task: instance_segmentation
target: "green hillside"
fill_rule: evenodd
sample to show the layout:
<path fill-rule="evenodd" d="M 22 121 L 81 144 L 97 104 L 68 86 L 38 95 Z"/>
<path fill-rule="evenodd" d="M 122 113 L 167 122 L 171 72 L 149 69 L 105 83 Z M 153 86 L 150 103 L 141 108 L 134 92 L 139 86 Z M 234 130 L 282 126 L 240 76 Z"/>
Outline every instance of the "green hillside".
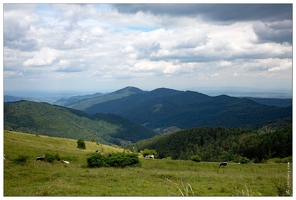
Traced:
<path fill-rule="evenodd" d="M 32 133 L 57 137 L 77 139 L 81 138 L 88 141 L 92 138 L 101 143 L 122 145 L 131 142 L 135 142 L 141 139 L 146 139 L 155 136 L 156 132 L 118 116 L 107 114 L 103 114 L 92 116 L 80 111 L 53 105 L 46 103 L 41 103 L 26 101 L 18 101 L 20 102 L 6 103 L 4 105 L 4 129 L 9 130 Z"/>
<path fill-rule="evenodd" d="M 204 161 L 227 161 L 240 162 L 240 159 L 244 157 L 255 162 L 263 162 L 268 159 L 276 157 L 284 158 L 285 157 L 292 156 L 292 123 L 290 118 L 290 125 L 287 125 L 278 129 L 264 129 L 267 131 L 257 131 L 238 128 L 239 129 L 230 129 L 219 127 L 220 128 L 201 127 L 183 130 L 163 135 L 140 141 L 132 145 L 133 148 L 137 148 L 138 150 L 151 149 L 156 150 L 159 158 L 171 157 L 173 159 L 179 159 L 188 160 L 197 155 Z"/>
<path fill-rule="evenodd" d="M 115 167 L 87 168 L 87 160 L 96 150 L 100 150 L 105 155 L 114 152 L 123 152 L 123 149 L 116 147 L 104 145 L 86 141 L 86 149 L 82 150 L 77 148 L 77 140 L 44 136 L 33 134 L 4 131 L 4 153 L 6 158 L 3 162 L 3 195 L 6 197 L 50 196 L 61 197 L 65 196 L 74 197 L 96 197 L 107 196 L 120 197 L 135 196 L 139 197 L 148 196 L 152 197 L 193 196 L 269 196 L 293 196 L 292 174 L 287 179 L 287 170 L 293 169 L 292 163 L 278 163 L 270 162 L 263 164 L 249 164 L 241 165 L 234 163 L 229 163 L 226 168 L 219 168 L 219 163 L 213 162 L 199 162 L 165 159 L 145 159 L 140 157 L 141 167 L 113 168 Z M 52 163 L 39 161 L 35 161 L 36 157 L 45 155 L 46 154 L 58 154 L 61 160 L 67 160 L 71 164 L 64 164 L 56 160 Z M 15 162 L 21 158 L 26 157 L 25 162 Z"/>

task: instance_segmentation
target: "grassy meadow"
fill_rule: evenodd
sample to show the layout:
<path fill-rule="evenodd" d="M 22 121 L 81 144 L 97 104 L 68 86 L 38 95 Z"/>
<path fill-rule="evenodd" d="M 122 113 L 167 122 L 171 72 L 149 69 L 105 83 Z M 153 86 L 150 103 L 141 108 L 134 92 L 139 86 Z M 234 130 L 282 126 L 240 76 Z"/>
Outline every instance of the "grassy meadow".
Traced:
<path fill-rule="evenodd" d="M 219 163 L 212 162 L 202 162 L 198 163 L 191 161 L 164 159 L 157 159 L 153 160 L 141 158 L 142 167 L 111 168 L 88 168 L 86 159 L 93 153 L 99 149 L 104 155 L 112 152 L 123 152 L 124 150 L 115 146 L 109 146 L 86 141 L 86 150 L 77 149 L 77 140 L 60 138 L 56 138 L 45 136 L 7 131 L 4 131 L 4 152 L 6 156 L 4 163 L 4 196 L 183 196 L 274 196 L 285 195 L 287 188 L 292 196 L 292 171 L 292 164 L 268 162 L 264 164 L 243 164 L 229 163 L 226 168 L 219 168 Z M 70 161 L 69 165 L 56 161 L 52 163 L 35 161 L 35 157 L 42 156 L 47 153 L 54 154 L 59 154 L 60 159 Z M 22 164 L 13 161 L 21 155 L 28 156 L 27 162 Z"/>

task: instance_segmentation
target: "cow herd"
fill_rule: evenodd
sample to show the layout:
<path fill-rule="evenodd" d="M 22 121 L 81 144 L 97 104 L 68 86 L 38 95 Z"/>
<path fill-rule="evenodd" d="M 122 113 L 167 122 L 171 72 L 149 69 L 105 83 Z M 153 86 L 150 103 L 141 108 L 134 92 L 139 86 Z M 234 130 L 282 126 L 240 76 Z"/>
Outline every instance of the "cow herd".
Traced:
<path fill-rule="evenodd" d="M 46 156 L 41 156 L 39 157 L 38 157 L 34 160 L 37 161 L 43 161 L 45 157 Z M 225 167 L 227 166 L 227 162 L 221 162 L 219 166 L 219 168 L 221 167 Z M 152 159 L 154 159 L 154 155 L 146 155 L 145 158 Z M 61 160 L 62 163 L 66 164 L 70 164 L 70 162 L 65 160 Z M 96 150 L 96 153 L 100 153 L 100 151 L 98 150 Z M 4 155 L 4 161 L 5 159 L 5 153 Z"/>

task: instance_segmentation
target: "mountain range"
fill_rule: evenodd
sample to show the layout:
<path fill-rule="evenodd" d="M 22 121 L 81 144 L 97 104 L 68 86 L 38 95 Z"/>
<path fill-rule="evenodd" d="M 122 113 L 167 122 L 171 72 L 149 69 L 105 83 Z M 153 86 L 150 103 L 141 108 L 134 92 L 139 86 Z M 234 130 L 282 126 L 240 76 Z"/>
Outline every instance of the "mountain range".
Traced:
<path fill-rule="evenodd" d="M 99 113 L 112 113 L 121 116 L 139 124 L 141 124 L 153 129 L 176 126 L 181 129 L 191 128 L 199 126 L 206 126 L 217 127 L 219 126 L 232 128 L 233 127 L 243 127 L 252 128 L 260 126 L 264 123 L 292 116 L 292 106 L 283 107 L 266 105 L 254 101 L 248 98 L 231 97 L 226 95 L 221 95 L 213 97 L 201 93 L 190 91 L 181 91 L 165 88 L 159 88 L 148 92 L 140 92 L 120 98 L 97 103 L 87 108 L 83 109 L 83 111 L 90 114 Z"/>
<path fill-rule="evenodd" d="M 93 138 L 102 143 L 123 145 L 128 143 L 132 143 L 158 135 L 154 130 L 160 130 L 161 133 L 203 126 L 233 128 L 244 128 L 257 129 L 279 119 L 292 118 L 292 99 L 276 99 L 246 98 L 233 97 L 225 95 L 213 96 L 209 96 L 198 92 L 190 91 L 182 91 L 166 88 L 160 88 L 150 91 L 144 91 L 138 88 L 132 87 L 126 87 L 114 92 L 105 94 L 99 93 L 91 95 L 74 96 L 67 99 L 60 99 L 52 104 L 39 102 L 23 101 L 4 103 L 4 129 L 18 131 L 40 134 L 59 137 L 74 138 L 80 138 L 89 140 Z"/>

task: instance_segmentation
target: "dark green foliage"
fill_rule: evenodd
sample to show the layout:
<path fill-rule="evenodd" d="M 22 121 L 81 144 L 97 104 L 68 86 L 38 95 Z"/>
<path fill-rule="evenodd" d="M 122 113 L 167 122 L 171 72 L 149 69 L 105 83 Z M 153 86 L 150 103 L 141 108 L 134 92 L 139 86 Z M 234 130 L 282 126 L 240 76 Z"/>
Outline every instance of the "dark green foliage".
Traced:
<path fill-rule="evenodd" d="M 51 155 L 53 154 L 46 153 L 44 159 L 44 161 L 51 163 L 53 163 L 55 161 L 56 157 L 57 156 Z"/>
<path fill-rule="evenodd" d="M 55 160 L 60 161 L 61 161 L 61 159 L 58 153 L 56 154 L 55 154 L 54 158 L 55 156 Z"/>
<path fill-rule="evenodd" d="M 195 156 L 191 156 L 191 160 L 195 162 L 201 162 L 201 157 L 197 155 L 193 155 Z"/>
<path fill-rule="evenodd" d="M 22 165 L 26 163 L 29 157 L 30 156 L 20 155 L 15 159 L 12 161 L 17 164 L 22 164 Z"/>
<path fill-rule="evenodd" d="M 242 164 L 245 164 L 250 162 L 250 159 L 246 158 L 247 157 L 242 157 L 240 160 L 241 165 Z"/>
<path fill-rule="evenodd" d="M 138 166 L 140 162 L 137 154 L 119 153 L 111 153 L 113 154 L 109 154 L 106 158 L 106 162 L 109 166 L 114 167 L 118 167 L 123 168 L 127 166 Z"/>
<path fill-rule="evenodd" d="M 105 156 L 104 156 L 101 154 L 95 153 L 97 154 L 92 154 L 91 157 L 87 158 L 88 167 L 92 167 L 90 168 L 96 167 L 100 167 L 107 166 L 106 162 L 105 164 L 106 160 Z"/>
<path fill-rule="evenodd" d="M 77 142 L 77 148 L 84 149 L 86 149 L 85 143 L 83 139 L 79 139 Z"/>
<path fill-rule="evenodd" d="M 97 167 L 118 167 L 123 168 L 129 166 L 140 166 L 141 164 L 137 154 L 119 153 L 112 153 L 105 156 L 101 154 L 94 154 L 90 157 L 87 159 L 88 167 L 92 167 L 90 168 Z"/>
<path fill-rule="evenodd" d="M 140 141 L 130 146 L 126 147 L 130 149 L 134 147 L 139 150 L 150 149 L 156 150 L 158 154 L 158 158 L 163 158 L 170 157 L 174 159 L 190 160 L 192 156 L 199 155 L 203 161 L 216 161 L 214 162 L 226 161 L 241 162 L 241 156 L 258 163 L 267 161 L 267 159 L 277 157 L 284 158 L 292 155 L 292 126 L 290 125 L 282 129 L 266 132 L 243 129 L 235 129 L 203 127 L 193 128 L 159 136 L 145 140 Z"/>

